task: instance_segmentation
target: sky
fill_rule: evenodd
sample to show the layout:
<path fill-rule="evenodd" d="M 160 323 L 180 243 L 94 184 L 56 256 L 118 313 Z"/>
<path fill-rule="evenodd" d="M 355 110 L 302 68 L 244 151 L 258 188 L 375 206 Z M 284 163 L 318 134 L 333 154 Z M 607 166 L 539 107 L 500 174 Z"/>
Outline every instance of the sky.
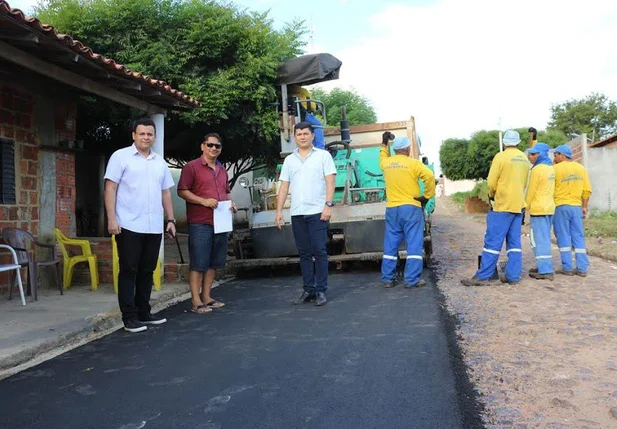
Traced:
<path fill-rule="evenodd" d="M 526 127 L 545 128 L 550 118 L 551 105 L 599 92 L 617 101 L 617 0 L 587 0 L 581 3 L 550 0 L 317 0 L 293 3 L 288 0 L 236 0 L 236 4 L 249 10 L 267 11 L 278 28 L 295 19 L 305 20 L 311 34 L 307 39 L 307 53 L 328 52 L 342 60 L 340 79 L 322 85 L 326 90 L 335 87 L 352 88 L 370 100 L 376 110 L 379 122 L 401 121 L 413 116 L 423 145 L 422 152 L 437 163 L 440 143 L 449 138 L 468 138 L 478 130 Z M 11 6 L 29 11 L 35 0 L 8 0 Z"/>

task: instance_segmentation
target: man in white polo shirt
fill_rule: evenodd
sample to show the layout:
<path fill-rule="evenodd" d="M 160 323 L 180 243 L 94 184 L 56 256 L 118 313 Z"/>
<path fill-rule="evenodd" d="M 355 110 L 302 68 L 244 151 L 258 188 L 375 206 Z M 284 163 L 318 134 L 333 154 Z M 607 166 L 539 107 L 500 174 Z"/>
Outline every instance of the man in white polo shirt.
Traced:
<path fill-rule="evenodd" d="M 119 258 L 118 299 L 125 330 L 133 333 L 147 330 L 146 324 L 165 324 L 166 319 L 152 315 L 149 302 L 153 283 L 153 273 L 157 264 L 163 229 L 163 207 L 167 216 L 165 228 L 170 234 L 175 235 L 175 223 L 170 189 L 174 184 L 167 164 L 163 157 L 150 150 L 155 141 L 156 131 L 154 122 L 149 117 L 136 120 L 132 136 L 134 142 L 131 146 L 118 150 L 111 155 L 105 174 L 105 203 L 108 220 L 108 232 L 116 236 Z"/>
<path fill-rule="evenodd" d="M 277 205 L 275 222 L 279 230 L 284 223 L 282 210 L 289 191 L 291 194 L 291 210 L 292 228 L 300 259 L 300 266 L 303 279 L 304 292 L 293 304 L 301 304 L 313 301 L 317 307 L 327 304 L 326 296 L 328 271 L 328 257 L 326 249 L 327 235 L 327 226 L 331 216 L 335 186 L 336 167 L 329 152 L 314 147 L 313 143 L 315 136 L 312 126 L 307 122 L 299 122 L 294 129 L 294 136 L 297 148 L 285 158 L 280 176 L 281 185 L 277 198 Z"/>

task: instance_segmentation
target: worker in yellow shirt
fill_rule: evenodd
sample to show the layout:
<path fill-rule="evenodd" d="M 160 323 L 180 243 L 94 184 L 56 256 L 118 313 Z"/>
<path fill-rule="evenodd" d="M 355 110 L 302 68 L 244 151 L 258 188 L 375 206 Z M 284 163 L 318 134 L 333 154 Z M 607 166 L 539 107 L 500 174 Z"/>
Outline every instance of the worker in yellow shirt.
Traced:
<path fill-rule="evenodd" d="M 516 147 L 520 142 L 520 134 L 513 130 L 508 130 L 504 133 L 503 140 L 505 150 L 495 155 L 492 162 L 487 180 L 489 191 L 489 198 L 492 202 L 492 206 L 487 216 L 487 226 L 482 254 L 480 267 L 471 279 L 465 279 L 460 282 L 465 286 L 486 286 L 495 273 L 500 253 L 505 239 L 508 258 L 505 273 L 501 280 L 513 284 L 520 282 L 522 267 L 522 247 L 521 242 L 522 212 L 525 206 L 524 194 L 528 179 L 530 165 L 524 153 Z"/>
<path fill-rule="evenodd" d="M 435 194 L 435 180 L 433 172 L 420 161 L 410 157 L 411 144 L 407 137 L 396 137 L 392 143 L 394 155 L 390 157 L 390 150 L 389 146 L 391 133 L 385 131 L 382 141 L 383 145 L 380 152 L 380 167 L 383 171 L 385 184 L 385 189 L 388 201 L 385 216 L 385 232 L 381 282 L 384 287 L 392 287 L 396 285 L 396 269 L 398 249 L 404 238 L 407 248 L 407 254 L 404 275 L 405 287 L 410 288 L 422 286 L 426 283 L 420 279 L 423 267 L 424 214 L 423 207 Z M 419 179 L 424 183 L 424 195 L 421 194 Z"/>
<path fill-rule="evenodd" d="M 526 196 L 526 204 L 530 219 L 531 233 L 530 231 L 531 245 L 536 259 L 537 269 L 530 270 L 529 276 L 538 280 L 554 280 L 551 250 L 551 232 L 553 216 L 555 212 L 555 204 L 554 200 L 555 190 L 555 170 L 549 155 L 549 147 L 546 143 L 538 142 L 528 150 L 529 159 L 533 164 Z"/>
<path fill-rule="evenodd" d="M 586 169 L 580 164 L 572 160 L 571 148 L 565 144 L 554 149 L 555 175 L 555 202 L 556 208 L 553 223 L 554 230 L 561 256 L 562 269 L 556 272 L 567 275 L 578 275 L 582 277 L 586 276 L 589 265 L 585 244 L 583 220 L 587 213 L 587 206 L 592 190 Z M 571 250 L 574 247 L 577 268 L 573 271 Z"/>

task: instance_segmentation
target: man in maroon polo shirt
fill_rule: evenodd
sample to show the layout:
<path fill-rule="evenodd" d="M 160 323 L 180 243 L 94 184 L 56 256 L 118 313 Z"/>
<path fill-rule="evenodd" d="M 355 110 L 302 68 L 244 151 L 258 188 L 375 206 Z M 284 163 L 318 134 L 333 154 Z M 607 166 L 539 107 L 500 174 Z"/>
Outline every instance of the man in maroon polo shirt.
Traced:
<path fill-rule="evenodd" d="M 214 234 L 213 217 L 213 209 L 217 207 L 219 201 L 231 200 L 227 172 L 223 165 L 217 160 L 222 150 L 222 140 L 218 134 L 210 133 L 205 136 L 201 144 L 202 156 L 186 164 L 182 170 L 178 186 L 178 196 L 186 201 L 186 212 L 189 229 L 189 282 L 192 299 L 192 311 L 199 314 L 210 312 L 215 308 L 220 308 L 224 306 L 222 302 L 215 300 L 211 297 L 211 288 L 215 279 L 216 269 L 224 268 L 226 261 L 228 237 L 227 233 Z M 235 211 L 236 207 L 232 202 L 231 209 Z"/>

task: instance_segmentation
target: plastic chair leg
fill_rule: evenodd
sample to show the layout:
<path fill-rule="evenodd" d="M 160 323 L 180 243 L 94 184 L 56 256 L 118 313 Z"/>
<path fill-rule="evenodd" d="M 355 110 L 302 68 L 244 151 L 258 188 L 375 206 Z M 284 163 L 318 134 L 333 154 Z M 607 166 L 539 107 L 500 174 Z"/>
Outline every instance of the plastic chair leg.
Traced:
<path fill-rule="evenodd" d="M 98 274 L 96 257 L 88 257 L 88 262 L 90 271 L 91 281 L 92 291 L 97 290 L 98 286 Z"/>
<path fill-rule="evenodd" d="M 67 289 L 71 287 L 72 281 L 72 277 L 74 273 L 75 263 L 73 260 L 69 260 L 68 268 L 65 280 L 65 288 Z"/>
<path fill-rule="evenodd" d="M 25 294 L 24 293 L 22 281 L 21 276 L 20 269 L 17 269 L 15 275 L 16 279 L 19 289 L 22 305 L 22 306 L 26 306 Z"/>
<path fill-rule="evenodd" d="M 153 274 L 153 281 L 156 292 L 161 290 L 161 262 L 157 260 L 157 265 L 155 270 Z"/>
<path fill-rule="evenodd" d="M 63 289 L 66 290 L 70 287 L 69 272 L 70 268 L 70 264 L 69 260 L 65 260 L 63 264 L 63 279 L 62 277 L 63 283 Z"/>

